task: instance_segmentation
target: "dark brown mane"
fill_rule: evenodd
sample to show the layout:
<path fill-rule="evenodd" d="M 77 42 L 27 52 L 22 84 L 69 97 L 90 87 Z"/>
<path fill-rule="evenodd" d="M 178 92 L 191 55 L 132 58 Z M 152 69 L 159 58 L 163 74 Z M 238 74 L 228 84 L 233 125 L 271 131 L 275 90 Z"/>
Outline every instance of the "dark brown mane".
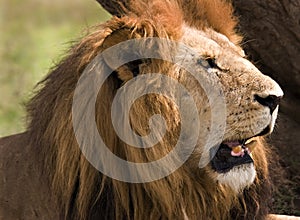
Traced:
<path fill-rule="evenodd" d="M 166 1 L 153 1 L 150 5 L 137 1 L 133 4 L 134 12 L 121 18 L 115 18 L 98 27 L 96 31 L 86 37 L 71 49 L 68 56 L 41 82 L 42 88 L 31 101 L 28 105 L 29 123 L 28 129 L 32 146 L 36 146 L 37 150 L 41 152 L 44 158 L 44 173 L 47 174 L 61 206 L 61 211 L 67 219 L 88 219 L 92 218 L 105 219 L 183 219 L 187 217 L 191 219 L 205 219 L 209 216 L 213 219 L 263 219 L 268 212 L 268 201 L 270 190 L 267 162 L 265 158 L 265 143 L 260 143 L 259 154 L 263 159 L 257 159 L 258 175 L 255 184 L 238 197 L 227 187 L 221 187 L 209 180 L 204 170 L 199 169 L 196 173 L 192 173 L 184 166 L 166 178 L 154 182 L 141 184 L 131 184 L 117 181 L 103 175 L 92 166 L 81 153 L 74 135 L 72 123 L 72 104 L 75 87 L 83 71 L 95 56 L 111 44 L 106 45 L 104 41 L 116 30 L 130 30 L 129 38 L 154 37 L 168 38 L 175 40 L 181 36 L 181 26 L 185 22 L 194 27 L 201 29 L 211 27 L 227 36 L 232 41 L 238 44 L 240 37 L 235 32 L 236 19 L 232 16 L 232 7 L 223 0 L 195 1 L 185 4 L 181 1 L 177 4 Z M 106 134 L 104 138 L 113 152 L 127 158 L 140 160 L 144 158 L 130 150 L 119 150 L 127 147 L 116 137 L 109 119 L 110 105 L 117 90 L 121 85 L 122 69 L 118 78 L 117 73 L 111 75 L 101 90 L 101 97 L 98 101 L 96 109 L 97 114 L 96 119 L 100 134 Z M 167 103 L 162 99 L 148 97 L 144 102 L 153 103 L 154 108 Z M 158 157 L 169 151 L 167 146 L 161 153 L 149 152 L 148 157 Z M 156 111 L 149 112 L 138 105 L 135 111 L 147 115 Z M 163 113 L 167 117 L 176 117 L 167 110 Z M 157 64 L 151 68 L 164 68 Z M 177 126 L 173 125 L 172 131 L 176 131 Z M 118 43 L 115 37 L 112 44 Z M 160 103 L 155 105 L 154 99 Z M 123 34 L 118 41 L 122 41 Z M 103 117 L 108 119 L 103 122 Z M 183 8 L 183 14 L 179 8 Z"/>

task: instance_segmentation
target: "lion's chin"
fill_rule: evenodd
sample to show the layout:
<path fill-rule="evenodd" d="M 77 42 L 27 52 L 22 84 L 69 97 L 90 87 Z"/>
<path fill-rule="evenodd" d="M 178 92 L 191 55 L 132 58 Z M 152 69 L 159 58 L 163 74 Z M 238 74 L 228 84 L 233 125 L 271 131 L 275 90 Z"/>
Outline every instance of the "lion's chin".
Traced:
<path fill-rule="evenodd" d="M 228 186 L 232 188 L 236 193 L 240 193 L 245 188 L 250 186 L 254 181 L 256 176 L 256 171 L 253 163 L 248 163 L 250 164 L 245 164 L 233 167 L 231 170 L 225 173 L 218 173 L 216 177 L 217 181 L 221 184 L 227 185 Z"/>

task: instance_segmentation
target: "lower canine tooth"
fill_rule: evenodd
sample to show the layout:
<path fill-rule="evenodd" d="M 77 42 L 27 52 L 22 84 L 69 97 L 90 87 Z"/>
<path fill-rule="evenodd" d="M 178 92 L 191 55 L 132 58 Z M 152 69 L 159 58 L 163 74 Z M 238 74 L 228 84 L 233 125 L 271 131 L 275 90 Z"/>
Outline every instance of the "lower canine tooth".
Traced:
<path fill-rule="evenodd" d="M 252 139 L 248 139 L 245 143 L 245 145 L 246 145 L 252 142 L 253 140 Z"/>
<path fill-rule="evenodd" d="M 252 152 L 255 147 L 255 146 L 257 142 L 257 141 L 254 140 L 252 141 L 245 146 L 249 149 L 250 152 Z"/>

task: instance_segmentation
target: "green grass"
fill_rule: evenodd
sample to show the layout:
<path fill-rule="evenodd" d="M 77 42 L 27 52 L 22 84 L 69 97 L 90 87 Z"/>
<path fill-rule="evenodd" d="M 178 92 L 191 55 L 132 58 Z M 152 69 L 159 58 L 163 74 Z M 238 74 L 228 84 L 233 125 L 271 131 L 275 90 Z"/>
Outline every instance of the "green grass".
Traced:
<path fill-rule="evenodd" d="M 59 61 L 69 46 L 69 42 L 76 40 L 85 34 L 85 30 L 89 27 L 108 19 L 109 15 L 93 0 L 66 0 L 62 1 L 58 0 L 26 0 L 22 1 L 18 0 L 2 0 L 0 7 L 0 111 L 0 136 L 7 135 L 23 131 L 25 128 L 25 116 L 24 105 L 32 95 L 33 88 L 37 82 L 44 78 L 48 71 L 54 63 Z"/>

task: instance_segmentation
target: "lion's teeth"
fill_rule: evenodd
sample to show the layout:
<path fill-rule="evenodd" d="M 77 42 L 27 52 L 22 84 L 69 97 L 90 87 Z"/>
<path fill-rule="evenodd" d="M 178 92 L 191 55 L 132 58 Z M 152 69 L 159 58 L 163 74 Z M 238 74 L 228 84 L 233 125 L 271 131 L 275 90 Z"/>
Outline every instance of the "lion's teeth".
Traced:
<path fill-rule="evenodd" d="M 243 157 L 245 154 L 246 153 L 250 155 L 255 147 L 255 146 L 257 142 L 254 138 L 248 140 L 244 143 L 242 145 L 240 141 L 234 141 L 224 142 L 223 144 L 227 145 L 228 147 L 232 149 L 231 151 L 231 155 L 237 157 Z"/>
<path fill-rule="evenodd" d="M 253 140 L 252 139 L 248 139 L 245 143 L 245 145 L 246 145 L 252 142 Z"/>

